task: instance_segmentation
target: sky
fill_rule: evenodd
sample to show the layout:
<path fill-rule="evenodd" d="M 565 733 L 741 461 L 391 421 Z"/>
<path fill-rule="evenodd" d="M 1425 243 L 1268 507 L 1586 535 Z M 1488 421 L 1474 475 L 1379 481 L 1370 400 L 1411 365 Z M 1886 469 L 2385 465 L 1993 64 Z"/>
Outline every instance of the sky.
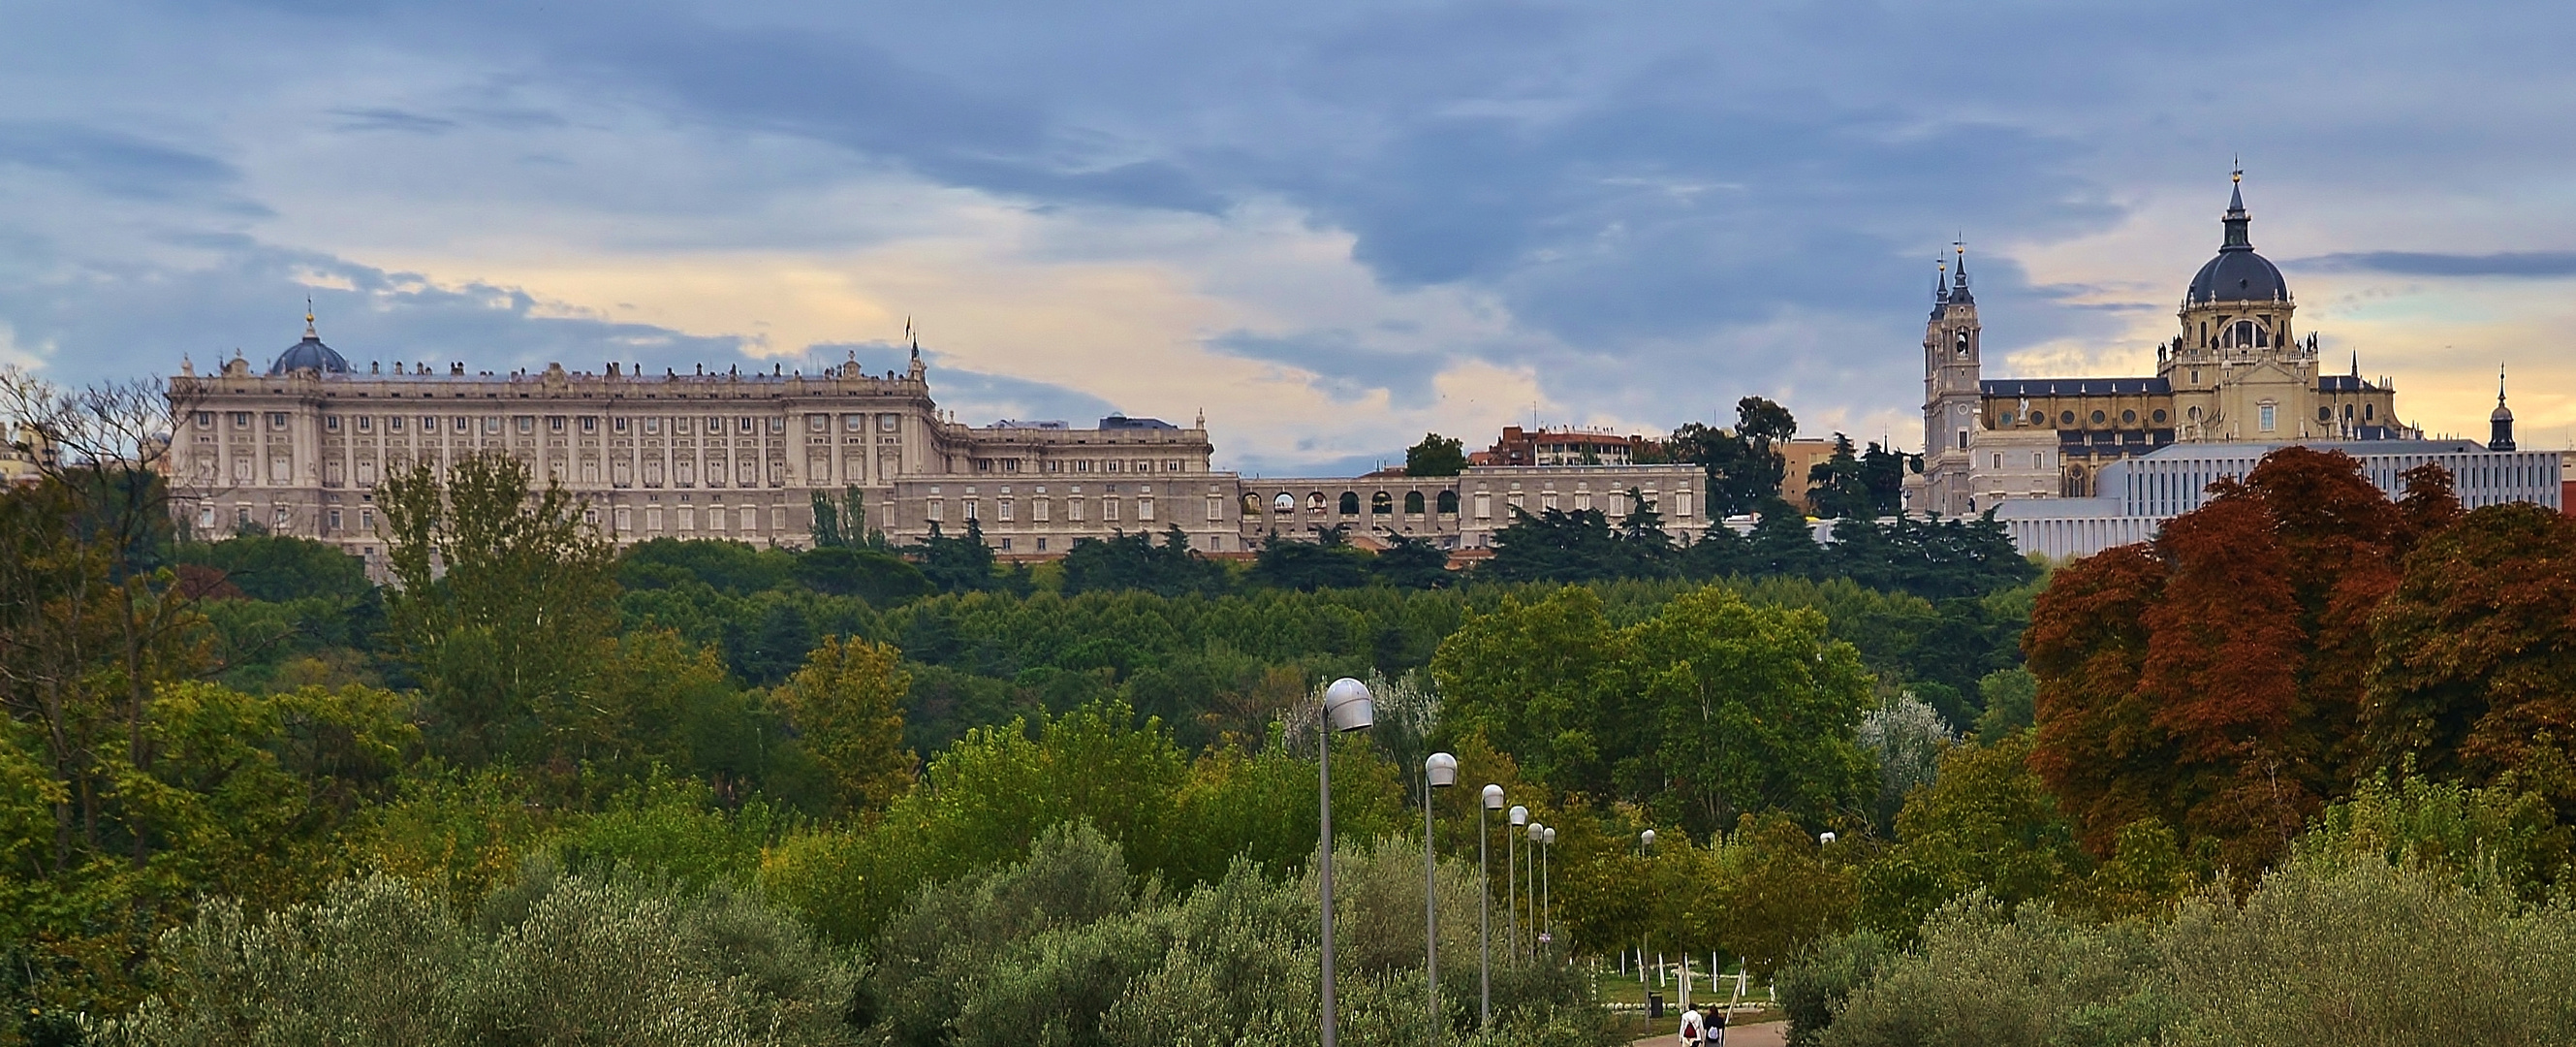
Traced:
<path fill-rule="evenodd" d="M 324 339 L 353 361 L 541 368 L 898 366 L 907 319 L 919 333 L 935 397 L 963 421 L 1206 415 L 1221 467 L 1278 475 L 1370 468 L 1434 430 L 1484 446 L 1504 424 L 1586 425 L 1657 434 L 1686 421 L 1730 422 L 1739 396 L 1767 395 L 1795 411 L 1802 433 L 1920 445 L 1921 341 L 1935 259 L 1965 241 L 1992 378 L 2148 373 L 2189 277 L 2216 249 L 2231 170 L 2241 162 L 2255 245 L 2282 268 L 2327 358 L 2395 381 L 2401 415 L 2432 433 L 2483 436 L 2499 366 L 2508 367 L 2525 446 L 2567 447 L 2576 428 L 2576 62 L 2576 9 L 2562 4 L 2075 2 L 1171 3 L 178 2 L 0 1 L 0 358 L 67 384 L 160 374 L 244 355 L 260 368 L 299 337 L 308 294 Z"/>

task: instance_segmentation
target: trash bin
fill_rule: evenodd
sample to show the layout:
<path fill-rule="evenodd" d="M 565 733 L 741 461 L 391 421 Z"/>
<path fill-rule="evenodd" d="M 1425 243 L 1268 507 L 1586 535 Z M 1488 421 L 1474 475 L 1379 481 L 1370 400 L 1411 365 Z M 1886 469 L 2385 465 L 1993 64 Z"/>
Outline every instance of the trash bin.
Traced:
<path fill-rule="evenodd" d="M 1662 1019 L 1665 1015 L 1665 1005 L 1663 996 L 1659 993 L 1649 992 L 1647 998 L 1648 1018 L 1653 1019 Z"/>

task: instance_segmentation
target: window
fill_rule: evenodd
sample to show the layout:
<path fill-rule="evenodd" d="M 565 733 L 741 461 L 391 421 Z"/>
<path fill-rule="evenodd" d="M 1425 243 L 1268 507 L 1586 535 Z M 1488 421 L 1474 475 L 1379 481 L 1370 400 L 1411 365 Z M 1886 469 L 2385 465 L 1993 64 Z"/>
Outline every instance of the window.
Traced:
<path fill-rule="evenodd" d="M 2330 422 L 2333 416 L 2331 406 L 2321 405 L 2318 409 L 2317 414 L 2319 423 Z"/>
<path fill-rule="evenodd" d="M 2034 469 L 2038 469 L 2045 468 L 2045 452 L 2033 452 L 2031 466 Z"/>
<path fill-rule="evenodd" d="M 1068 521 L 1078 523 L 1082 522 L 1085 518 L 1085 502 L 1079 498 L 1067 498 L 1065 502 L 1067 510 Z"/>
<path fill-rule="evenodd" d="M 403 416 L 389 416 L 387 420 L 389 430 L 395 432 L 402 432 L 405 426 Z"/>
<path fill-rule="evenodd" d="M 2059 424 L 2062 426 L 2072 426 L 2076 420 L 2075 413 L 2069 410 L 2067 411 L 2061 411 L 2059 417 Z"/>
<path fill-rule="evenodd" d="M 1221 522 L 1224 518 L 1224 505 L 1222 497 L 1211 496 L 1206 499 L 1206 519 L 1211 522 Z"/>
<path fill-rule="evenodd" d="M 1437 496 L 1436 503 L 1438 514 L 1445 516 L 1456 516 L 1459 510 L 1459 498 L 1456 491 L 1442 491 Z"/>
<path fill-rule="evenodd" d="M 337 432 L 341 431 L 341 419 L 337 416 L 326 416 L 325 421 L 325 427 L 327 432 Z"/>
<path fill-rule="evenodd" d="M 566 431 L 565 418 L 561 416 L 550 416 L 548 420 L 550 433 L 562 433 Z"/>
<path fill-rule="evenodd" d="M 1307 503 L 1307 512 L 1320 514 L 1325 511 L 1326 503 L 1325 495 L 1321 492 L 1310 492 Z"/>
<path fill-rule="evenodd" d="M 1007 522 L 1015 520 L 1014 509 L 1014 501 L 1008 497 L 997 500 L 997 520 Z"/>
<path fill-rule="evenodd" d="M 767 419 L 767 431 L 773 435 L 783 434 L 785 430 L 785 419 L 781 417 L 772 417 Z M 783 509 L 773 510 L 774 521 L 783 513 Z"/>
<path fill-rule="evenodd" d="M 662 431 L 662 420 L 658 416 L 644 419 L 643 431 L 649 435 L 659 435 Z"/>
<path fill-rule="evenodd" d="M 326 516 L 328 529 L 333 532 L 340 531 L 343 527 L 343 511 L 335 508 L 327 510 Z"/>
<path fill-rule="evenodd" d="M 1282 513 L 1289 513 L 1295 510 L 1296 502 L 1292 494 L 1282 492 L 1273 499 L 1272 507 L 1275 512 Z"/>
<path fill-rule="evenodd" d="M 1101 518 L 1105 523 L 1119 520 L 1117 500 L 1113 498 L 1103 498 L 1101 504 L 1102 511 Z"/>
<path fill-rule="evenodd" d="M 2261 431 L 2267 432 L 2274 431 L 2276 427 L 2276 405 L 2269 403 L 2259 404 L 2259 427 Z"/>
<path fill-rule="evenodd" d="M 1041 523 L 1049 522 L 1051 518 L 1051 500 L 1043 498 L 1038 498 L 1031 501 L 1031 519 Z"/>
<path fill-rule="evenodd" d="M 1154 500 L 1149 497 L 1140 497 L 1137 501 L 1137 513 L 1136 518 L 1140 521 L 1150 521 L 1154 519 Z"/>
<path fill-rule="evenodd" d="M 483 419 L 482 432 L 488 435 L 497 434 L 501 431 L 501 419 L 496 416 L 485 416 Z"/>
<path fill-rule="evenodd" d="M 926 520 L 937 522 L 944 520 L 944 500 L 933 498 L 926 503 Z"/>
<path fill-rule="evenodd" d="M 1039 537 L 1035 539 L 1035 550 L 1042 553 L 1047 551 L 1048 547 L 1048 539 L 1045 537 Z"/>
<path fill-rule="evenodd" d="M 586 416 L 581 419 L 581 430 L 584 434 L 596 433 L 598 418 L 590 416 Z"/>
<path fill-rule="evenodd" d="M 1383 491 L 1374 492 L 1371 498 L 1371 510 L 1373 515 L 1387 515 L 1393 512 L 1393 499 L 1389 492 Z"/>
<path fill-rule="evenodd" d="M 1490 519 L 1492 515 L 1491 508 L 1491 494 L 1484 492 L 1477 492 L 1474 497 L 1474 516 L 1478 519 Z"/>
<path fill-rule="evenodd" d="M 1359 496 L 1354 492 L 1345 491 L 1339 497 L 1338 512 L 1343 515 L 1357 515 L 1360 510 L 1360 503 Z"/>
<path fill-rule="evenodd" d="M 818 433 L 828 431 L 829 415 L 812 414 L 807 416 L 808 431 Z"/>
<path fill-rule="evenodd" d="M 2124 410 L 2121 417 L 2123 425 L 2133 425 L 2137 420 L 2137 413 L 2133 410 Z"/>
<path fill-rule="evenodd" d="M 1409 515 L 1423 515 L 1426 511 L 1426 501 L 1422 493 L 1418 491 L 1411 491 L 1406 494 L 1404 501 L 1404 512 Z"/>
<path fill-rule="evenodd" d="M 368 533 L 372 533 L 375 526 L 375 515 L 373 509 L 361 507 L 359 517 L 361 530 Z"/>
<path fill-rule="evenodd" d="M 842 417 L 844 431 L 851 433 L 864 432 L 867 418 L 865 414 L 847 414 Z"/>
<path fill-rule="evenodd" d="M 1956 430 L 1956 440 L 1957 448 L 1963 450 L 1967 448 L 1969 444 L 1969 431 L 1963 428 Z"/>
<path fill-rule="evenodd" d="M 2375 420 L 2375 404 L 2364 404 L 2363 413 L 2365 421 Z"/>
<path fill-rule="evenodd" d="M 1674 493 L 1674 515 L 1678 518 L 1687 518 L 1693 515 L 1693 492 L 1686 490 L 1679 490 Z"/>
<path fill-rule="evenodd" d="M 2089 418 L 2091 423 L 2097 425 L 2102 424 L 2107 420 L 2105 412 L 2097 409 L 2091 412 Z"/>
<path fill-rule="evenodd" d="M 624 417 L 617 417 L 612 420 L 612 431 L 618 433 L 624 433 L 629 431 L 629 420 Z"/>
<path fill-rule="evenodd" d="M 269 427 L 273 429 L 282 430 L 287 426 L 288 417 L 286 413 L 280 412 L 271 412 L 268 417 Z"/>
<path fill-rule="evenodd" d="M 214 417 L 212 412 L 199 411 L 194 413 L 194 422 L 198 428 L 212 428 Z"/>
<path fill-rule="evenodd" d="M 2155 409 L 2152 414 L 2152 420 L 2158 424 L 2164 424 L 2168 419 L 2168 413 L 2163 409 Z"/>
<path fill-rule="evenodd" d="M 632 530 L 632 510 L 627 507 L 616 507 L 613 511 L 613 528 L 619 532 L 626 532 Z"/>
<path fill-rule="evenodd" d="M 1990 467 L 1997 470 L 2003 469 L 2003 456 L 2001 452 L 1992 453 Z"/>

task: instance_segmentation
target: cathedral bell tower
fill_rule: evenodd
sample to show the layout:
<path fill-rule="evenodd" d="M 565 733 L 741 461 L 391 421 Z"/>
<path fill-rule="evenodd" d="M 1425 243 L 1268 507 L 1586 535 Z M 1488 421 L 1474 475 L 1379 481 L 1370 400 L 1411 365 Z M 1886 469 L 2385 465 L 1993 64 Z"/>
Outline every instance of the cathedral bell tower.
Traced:
<path fill-rule="evenodd" d="M 1958 517 L 1975 513 L 1970 479 L 1975 432 L 1980 426 L 1981 329 L 1965 266 L 1964 246 L 1955 244 L 1956 266 L 1936 270 L 1935 296 L 1924 339 L 1926 397 L 1924 407 L 1923 501 L 1916 509 Z"/>

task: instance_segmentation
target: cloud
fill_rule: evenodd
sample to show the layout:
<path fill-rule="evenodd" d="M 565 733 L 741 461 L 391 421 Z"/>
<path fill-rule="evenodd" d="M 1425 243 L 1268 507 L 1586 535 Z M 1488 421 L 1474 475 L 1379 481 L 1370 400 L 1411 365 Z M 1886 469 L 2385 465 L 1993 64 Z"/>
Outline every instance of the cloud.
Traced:
<path fill-rule="evenodd" d="M 2323 272 L 2375 272 L 2395 275 L 2439 277 L 2503 277 L 2548 278 L 2576 276 L 2576 251 L 2538 251 L 2459 254 L 2389 251 L 2336 253 L 2289 261 L 2286 265 Z"/>
<path fill-rule="evenodd" d="M 158 200 L 186 197 L 208 198 L 238 182 L 239 172 L 231 165 L 213 157 L 118 132 L 49 121 L 0 121 L 0 167 L 16 166 L 65 177 L 82 186 L 111 197 Z"/>

